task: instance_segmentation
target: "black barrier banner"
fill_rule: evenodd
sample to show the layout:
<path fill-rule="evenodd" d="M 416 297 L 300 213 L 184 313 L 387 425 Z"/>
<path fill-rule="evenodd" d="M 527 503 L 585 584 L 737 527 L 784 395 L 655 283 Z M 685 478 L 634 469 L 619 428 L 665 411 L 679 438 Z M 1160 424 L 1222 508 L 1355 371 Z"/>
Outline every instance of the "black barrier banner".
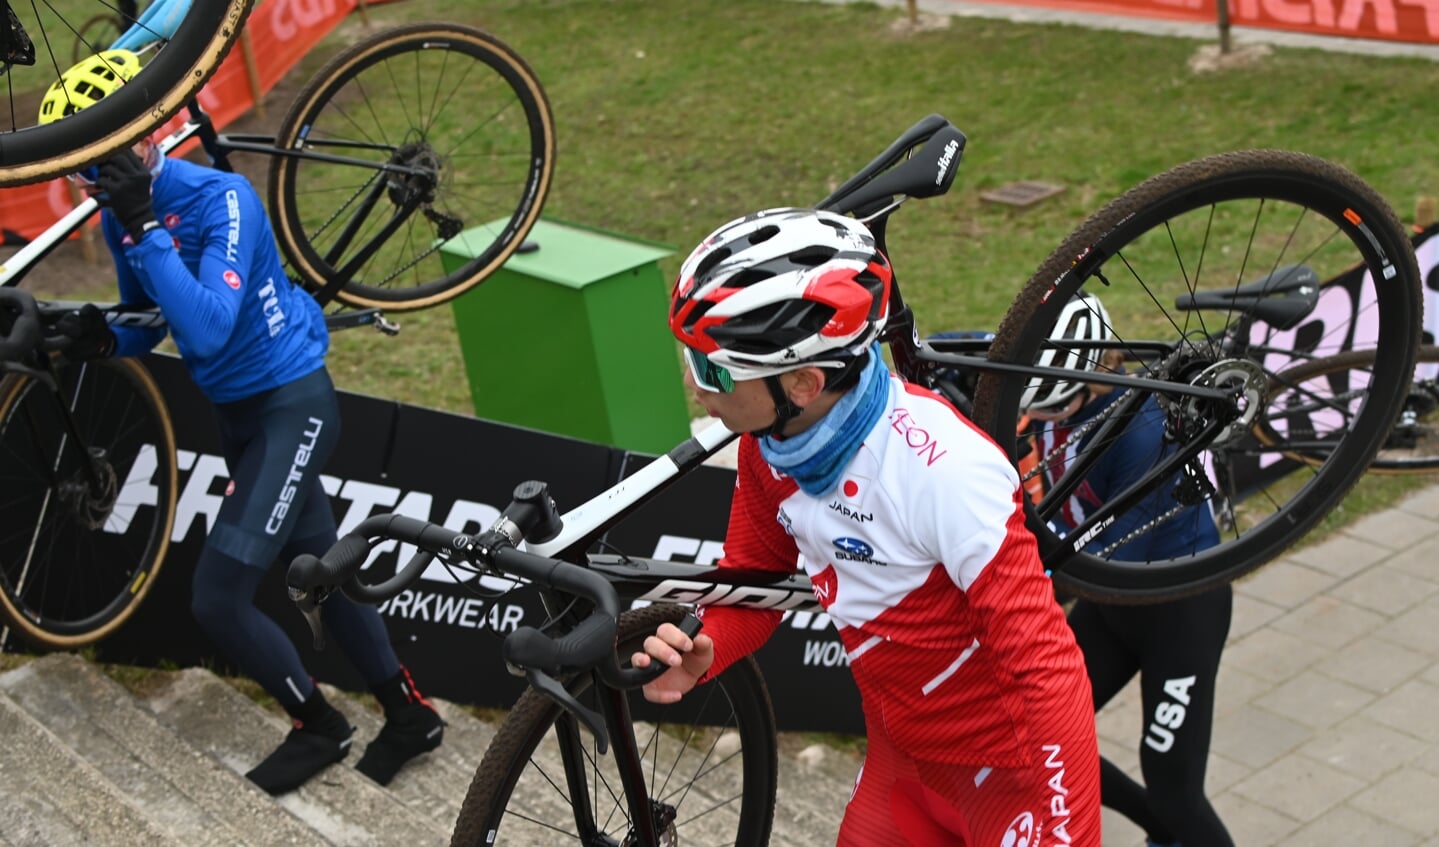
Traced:
<path fill-rule="evenodd" d="M 652 457 L 550 434 L 341 391 L 342 438 L 323 480 L 342 533 L 374 513 L 397 512 L 469 533 L 488 526 L 509 501 L 515 485 L 530 478 L 546 481 L 562 510 L 575 507 L 650 461 Z M 229 475 L 219 450 L 211 408 L 175 357 L 155 354 L 145 359 L 169 405 L 178 438 L 179 493 L 171 550 L 140 612 L 96 648 L 100 660 L 145 665 L 207 666 L 231 671 L 192 619 L 188 602 L 194 564 L 224 495 Z M 508 674 L 499 656 L 500 637 L 521 625 L 539 625 L 545 620 L 533 592 L 496 580 L 451 572 L 437 562 L 412 587 L 380 607 L 397 651 L 426 691 L 450 700 L 493 708 L 509 707 L 523 689 L 523 681 Z M 781 730 L 863 733 L 862 713 L 843 649 L 826 614 L 787 611 L 778 632 L 757 655 L 771 691 Z M 674 483 L 664 494 L 637 510 L 605 537 L 603 551 L 708 564 L 720 556 L 735 472 L 705 466 Z M 1256 340 L 1307 351 L 1342 325 L 1347 339 L 1364 341 L 1366 309 L 1354 299 L 1360 277 L 1330 280 L 1314 315 L 1283 338 L 1264 327 Z M 336 648 L 313 652 L 305 622 L 285 597 L 282 566 L 275 566 L 262 585 L 256 602 L 288 631 L 315 677 L 350 690 L 362 690 L 364 685 Z M 1434 226 L 1414 238 L 1425 283 L 1426 343 L 1433 343 L 1439 324 L 1439 228 Z M 370 582 L 387 577 L 415 551 L 393 542 L 377 550 L 367 566 Z M 1251 484 L 1283 471 L 1280 465 L 1257 465 L 1242 470 Z"/>
<path fill-rule="evenodd" d="M 562 436 L 341 392 L 342 437 L 323 478 L 342 534 L 373 513 L 396 512 L 469 533 L 488 527 L 506 505 L 517 483 L 543 479 L 563 511 L 579 505 L 653 458 Z M 134 617 L 96 648 L 99 660 L 140 665 L 205 666 L 232 672 L 191 617 L 189 597 L 194 565 L 229 483 L 210 408 L 176 357 L 152 354 L 145 359 L 170 407 L 178 441 L 179 493 L 171 549 L 146 601 Z M 520 625 L 541 626 L 545 617 L 533 591 L 496 579 L 451 571 L 434 562 L 413 586 L 379 607 L 397 652 L 427 694 L 492 709 L 509 707 L 523 690 L 524 681 L 509 674 L 500 657 L 500 638 Z M 826 615 L 789 612 L 776 635 L 757 656 L 769 684 L 781 730 L 863 733 L 862 712 L 841 644 Z M 732 470 L 704 467 L 675 482 L 664 494 L 629 516 L 605 537 L 602 551 L 706 563 L 719 558 L 735 476 Z M 257 604 L 289 633 L 314 677 L 350 690 L 363 691 L 363 683 L 335 645 L 314 652 L 308 627 L 285 595 L 282 565 L 270 570 L 258 593 Z M 388 578 L 415 550 L 394 541 L 377 549 L 366 567 L 367 581 Z"/>

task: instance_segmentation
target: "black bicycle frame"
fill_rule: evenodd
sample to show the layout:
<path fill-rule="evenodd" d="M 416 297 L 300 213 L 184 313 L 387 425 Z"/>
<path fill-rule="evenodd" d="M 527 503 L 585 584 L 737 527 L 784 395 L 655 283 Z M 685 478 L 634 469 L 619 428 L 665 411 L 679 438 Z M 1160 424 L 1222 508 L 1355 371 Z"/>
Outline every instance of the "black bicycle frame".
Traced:
<path fill-rule="evenodd" d="M 229 154 L 235 152 L 254 152 L 271 156 L 302 159 L 370 169 L 376 172 L 356 214 L 351 217 L 325 260 L 330 265 L 348 248 L 358 232 L 362 219 L 370 213 L 384 194 L 401 181 L 385 177 L 399 177 L 405 182 L 432 177 L 429 171 L 388 161 L 381 163 L 302 148 L 280 147 L 275 143 L 275 136 L 239 133 L 235 134 L 217 133 L 209 117 L 195 100 L 189 104 L 191 133 L 197 136 L 216 169 L 230 171 Z M 409 217 L 422 205 L 423 192 L 411 190 L 403 192 L 403 199 L 390 219 L 312 295 L 322 305 L 328 303 L 338 291 Z M 306 142 L 311 146 L 383 151 L 392 156 L 399 151 L 395 146 L 370 142 L 342 142 L 318 140 Z"/>

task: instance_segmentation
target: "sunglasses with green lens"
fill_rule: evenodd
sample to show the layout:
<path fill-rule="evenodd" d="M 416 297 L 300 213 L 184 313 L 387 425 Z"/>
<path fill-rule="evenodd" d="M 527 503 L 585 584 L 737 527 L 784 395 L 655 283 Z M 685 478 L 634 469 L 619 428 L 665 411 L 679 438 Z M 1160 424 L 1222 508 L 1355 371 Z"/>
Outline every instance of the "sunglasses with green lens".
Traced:
<path fill-rule="evenodd" d="M 704 390 L 716 393 L 728 393 L 734 390 L 734 379 L 727 369 L 714 363 L 703 353 L 691 347 L 686 347 L 686 360 L 697 385 Z"/>

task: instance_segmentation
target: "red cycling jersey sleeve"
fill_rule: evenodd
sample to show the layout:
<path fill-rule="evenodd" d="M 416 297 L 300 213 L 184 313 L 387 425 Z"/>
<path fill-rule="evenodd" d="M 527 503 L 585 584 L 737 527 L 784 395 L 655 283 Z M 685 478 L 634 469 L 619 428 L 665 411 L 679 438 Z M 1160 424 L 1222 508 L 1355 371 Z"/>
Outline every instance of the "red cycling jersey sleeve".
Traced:
<path fill-rule="evenodd" d="M 735 567 L 793 573 L 798 567 L 798 550 L 793 539 L 778 519 L 777 504 L 799 489 L 793 480 L 775 473 L 761 456 L 755 436 L 743 435 L 739 444 L 736 483 L 720 567 Z M 756 650 L 773 634 L 782 617 L 782 612 L 718 607 L 702 607 L 699 611 L 707 632 L 714 640 L 716 647 L 715 661 L 705 679 L 716 676 L 735 661 Z"/>

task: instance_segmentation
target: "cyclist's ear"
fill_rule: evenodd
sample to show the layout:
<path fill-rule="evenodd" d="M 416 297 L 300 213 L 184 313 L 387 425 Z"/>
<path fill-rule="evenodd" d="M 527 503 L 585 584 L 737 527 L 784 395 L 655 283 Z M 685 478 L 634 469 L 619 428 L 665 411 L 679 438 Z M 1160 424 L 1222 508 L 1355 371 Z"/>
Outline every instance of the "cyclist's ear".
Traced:
<path fill-rule="evenodd" d="M 1123 371 L 1123 364 L 1124 356 L 1123 351 L 1116 349 L 1107 349 L 1102 353 L 1097 370 L 1118 373 Z M 1108 394 L 1114 390 L 1114 386 L 1094 383 L 1085 383 L 1091 394 L 1096 396 Z"/>
<path fill-rule="evenodd" d="M 810 366 L 781 374 L 781 384 L 790 400 L 800 408 L 805 408 L 821 394 L 827 385 L 829 375 L 822 368 Z"/>

